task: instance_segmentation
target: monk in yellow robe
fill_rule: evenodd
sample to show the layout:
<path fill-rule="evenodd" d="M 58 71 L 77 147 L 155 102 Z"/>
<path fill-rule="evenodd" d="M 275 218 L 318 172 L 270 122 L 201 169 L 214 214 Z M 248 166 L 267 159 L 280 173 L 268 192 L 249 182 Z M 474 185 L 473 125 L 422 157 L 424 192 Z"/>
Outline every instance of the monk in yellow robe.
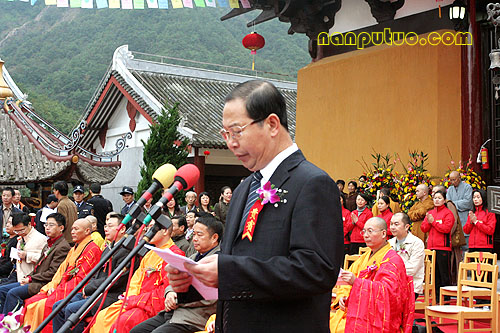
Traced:
<path fill-rule="evenodd" d="M 352 264 L 348 271 L 341 271 L 339 281 L 345 284 L 338 287 L 334 304 L 338 304 L 339 308 L 336 313 L 330 316 L 330 332 L 385 332 L 389 333 L 400 332 L 411 333 L 414 315 L 414 295 L 412 278 L 406 275 L 406 271 L 404 263 L 400 256 L 394 251 L 386 240 L 387 226 L 386 221 L 378 217 L 373 217 L 366 222 L 362 232 L 365 241 L 370 250 L 364 254 Z"/>
<path fill-rule="evenodd" d="M 72 226 L 71 237 L 75 245 L 69 252 L 66 258 L 61 264 L 50 282 L 41 288 L 40 292 L 36 295 L 26 300 L 25 305 L 24 325 L 31 325 L 32 331 L 38 327 L 51 311 L 54 303 L 66 297 L 83 279 L 99 261 L 102 253 L 100 249 L 91 239 L 91 223 L 85 219 L 79 219 L 74 222 Z M 52 333 L 52 321 L 41 331 L 44 333 Z"/>
<path fill-rule="evenodd" d="M 136 325 L 154 316 L 165 308 L 165 302 L 164 293 L 165 289 L 169 284 L 167 273 L 163 268 L 168 264 L 153 251 L 149 251 L 141 261 L 139 268 L 135 271 L 131 280 L 126 303 L 120 316 L 123 300 L 119 300 L 99 312 L 95 322 L 91 329 L 90 333 L 103 333 L 112 332 L 116 329 L 116 333 L 128 332 Z M 171 239 L 172 226 L 168 229 L 162 229 L 151 239 L 150 243 L 155 246 L 162 249 L 168 248 L 177 254 L 184 255 L 184 252 L 177 247 Z"/>

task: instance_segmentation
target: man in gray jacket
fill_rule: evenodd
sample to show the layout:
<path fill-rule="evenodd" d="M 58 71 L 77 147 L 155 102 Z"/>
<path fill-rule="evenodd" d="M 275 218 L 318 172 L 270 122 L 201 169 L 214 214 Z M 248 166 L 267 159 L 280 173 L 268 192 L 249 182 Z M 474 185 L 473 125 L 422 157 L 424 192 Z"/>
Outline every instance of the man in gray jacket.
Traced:
<path fill-rule="evenodd" d="M 177 293 L 173 291 L 171 286 L 168 286 L 165 291 L 165 310 L 154 317 L 147 320 L 133 328 L 129 333 L 168 333 L 172 332 L 181 333 L 187 333 L 196 332 L 204 329 L 205 324 L 209 317 L 216 312 L 216 300 L 204 300 L 198 295 L 194 299 L 202 299 L 194 301 L 187 299 L 177 299 Z M 194 247 L 197 252 L 190 257 L 193 261 L 198 261 L 206 257 L 214 254 L 220 250 L 219 246 L 223 232 L 223 224 L 212 216 L 207 214 L 199 217 L 193 228 L 193 241 Z M 193 289 L 194 294 L 198 293 Z"/>

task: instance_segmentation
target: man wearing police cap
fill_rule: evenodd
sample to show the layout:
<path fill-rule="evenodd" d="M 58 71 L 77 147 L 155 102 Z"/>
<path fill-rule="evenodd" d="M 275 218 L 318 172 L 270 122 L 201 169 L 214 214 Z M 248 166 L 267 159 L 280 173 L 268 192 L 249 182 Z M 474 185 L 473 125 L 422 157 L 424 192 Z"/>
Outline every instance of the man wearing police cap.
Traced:
<path fill-rule="evenodd" d="M 124 200 L 125 205 L 121 210 L 121 215 L 126 215 L 130 209 L 136 202 L 134 199 L 134 192 L 132 188 L 128 186 L 124 186 L 121 191 L 120 194 L 122 197 L 123 202 Z"/>
<path fill-rule="evenodd" d="M 73 192 L 73 198 L 78 211 L 78 218 L 80 219 L 90 215 L 94 215 L 94 208 L 93 204 L 83 201 L 84 195 L 84 188 L 82 185 L 78 185 L 74 187 Z"/>

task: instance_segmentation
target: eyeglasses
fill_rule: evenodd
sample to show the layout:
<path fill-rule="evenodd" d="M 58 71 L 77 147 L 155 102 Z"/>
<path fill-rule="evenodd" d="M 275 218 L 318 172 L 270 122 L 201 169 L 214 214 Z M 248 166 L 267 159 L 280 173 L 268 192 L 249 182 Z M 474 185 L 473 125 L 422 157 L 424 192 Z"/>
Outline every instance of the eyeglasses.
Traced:
<path fill-rule="evenodd" d="M 45 228 L 51 228 L 59 226 L 57 225 L 59 224 L 55 224 L 49 223 L 51 224 L 45 224 Z"/>
<path fill-rule="evenodd" d="M 25 232 L 27 228 L 25 227 L 19 230 L 14 230 L 12 231 L 16 234 L 21 234 L 25 233 Z"/>
<path fill-rule="evenodd" d="M 262 119 L 258 119 L 251 122 L 243 126 L 232 126 L 229 130 L 223 129 L 222 128 L 219 132 L 225 141 L 229 141 L 229 138 L 236 139 L 240 138 L 245 128 L 253 124 L 260 122 L 266 118 Z"/>
<path fill-rule="evenodd" d="M 370 236 L 371 235 L 375 232 L 378 232 L 383 230 L 381 229 L 376 230 L 374 229 L 368 229 L 366 230 L 364 229 L 360 231 L 360 233 L 362 236 L 366 234 Z"/>

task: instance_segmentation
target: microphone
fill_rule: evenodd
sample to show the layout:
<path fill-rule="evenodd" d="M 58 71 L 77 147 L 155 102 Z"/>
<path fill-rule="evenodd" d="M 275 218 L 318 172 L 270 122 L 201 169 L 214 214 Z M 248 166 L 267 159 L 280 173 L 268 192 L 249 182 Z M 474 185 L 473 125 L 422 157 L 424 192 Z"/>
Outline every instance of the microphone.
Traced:
<path fill-rule="evenodd" d="M 158 218 L 161 214 L 161 210 L 166 203 L 172 199 L 175 194 L 179 191 L 183 189 L 188 189 L 194 186 L 200 175 L 199 169 L 193 164 L 186 164 L 178 169 L 177 173 L 175 174 L 174 181 L 173 185 L 166 191 L 160 199 L 151 209 L 149 213 L 144 220 L 143 224 L 147 225 L 152 219 Z"/>
<path fill-rule="evenodd" d="M 174 180 L 177 169 L 171 164 L 168 163 L 163 165 L 156 170 L 152 176 L 153 182 L 152 184 L 133 206 L 131 208 L 128 213 L 123 220 L 122 224 L 126 225 L 130 221 L 138 217 L 142 210 L 142 208 L 145 204 L 159 189 L 164 188 L 171 184 Z"/>

